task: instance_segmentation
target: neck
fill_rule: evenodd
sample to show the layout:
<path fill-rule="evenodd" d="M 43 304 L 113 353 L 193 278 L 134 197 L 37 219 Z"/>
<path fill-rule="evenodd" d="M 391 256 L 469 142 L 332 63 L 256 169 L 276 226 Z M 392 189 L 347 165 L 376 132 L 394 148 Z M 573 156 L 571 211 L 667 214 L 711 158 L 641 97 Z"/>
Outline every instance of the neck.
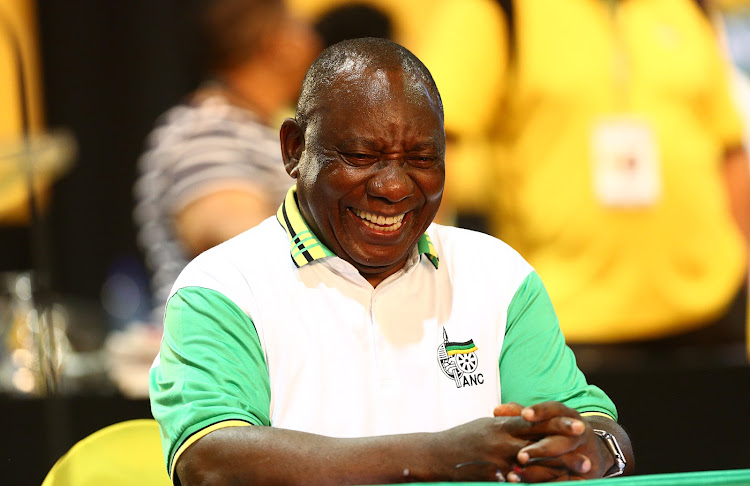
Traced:
<path fill-rule="evenodd" d="M 376 274 L 372 274 L 364 273 L 360 270 L 360 274 L 375 288 L 387 278 L 402 269 L 404 266 L 402 263 L 402 265 L 388 270 L 388 271 Z"/>
<path fill-rule="evenodd" d="M 283 90 L 284 84 L 279 82 L 267 68 L 252 63 L 223 72 L 220 76 L 225 93 L 229 101 L 233 104 L 253 112 L 265 123 L 269 123 L 276 114 L 283 109 L 289 98 Z"/>

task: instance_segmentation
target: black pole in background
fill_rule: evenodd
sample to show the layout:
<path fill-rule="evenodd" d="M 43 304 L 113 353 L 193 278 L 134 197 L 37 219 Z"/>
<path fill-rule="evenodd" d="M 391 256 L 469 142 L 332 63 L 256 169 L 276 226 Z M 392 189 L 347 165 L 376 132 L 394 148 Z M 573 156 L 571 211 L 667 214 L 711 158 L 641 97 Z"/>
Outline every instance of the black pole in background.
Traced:
<path fill-rule="evenodd" d="M 48 237 L 45 223 L 34 188 L 34 156 L 31 145 L 30 120 L 30 112 L 28 100 L 25 68 L 19 39 L 9 20 L 3 13 L 0 17 L 0 23 L 6 35 L 15 67 L 19 93 L 22 146 L 23 148 L 19 162 L 20 169 L 25 171 L 28 193 L 28 202 L 31 233 L 30 239 L 32 268 L 30 274 L 33 299 L 32 331 L 36 342 L 38 363 L 39 367 L 37 381 L 39 393 L 44 396 L 55 396 L 58 391 L 58 372 L 55 337 L 51 314 L 51 265 L 50 258 L 51 252 L 47 245 Z"/>

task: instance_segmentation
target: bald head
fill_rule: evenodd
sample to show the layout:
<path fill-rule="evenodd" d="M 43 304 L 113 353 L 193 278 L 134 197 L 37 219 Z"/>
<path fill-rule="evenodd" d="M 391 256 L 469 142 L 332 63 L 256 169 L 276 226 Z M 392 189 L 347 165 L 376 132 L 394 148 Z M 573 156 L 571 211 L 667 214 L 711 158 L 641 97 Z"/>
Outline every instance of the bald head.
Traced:
<path fill-rule="evenodd" d="M 324 50 L 310 67 L 304 79 L 298 102 L 296 116 L 297 121 L 303 128 L 315 113 L 322 95 L 329 95 L 336 86 L 337 81 L 344 80 L 356 83 L 358 79 L 367 79 L 379 76 L 385 71 L 398 71 L 403 77 L 405 90 L 414 103 L 428 103 L 437 107 L 441 117 L 443 113 L 442 102 L 437 88 L 429 71 L 415 55 L 405 48 L 388 40 L 379 38 L 358 38 L 337 43 Z"/>

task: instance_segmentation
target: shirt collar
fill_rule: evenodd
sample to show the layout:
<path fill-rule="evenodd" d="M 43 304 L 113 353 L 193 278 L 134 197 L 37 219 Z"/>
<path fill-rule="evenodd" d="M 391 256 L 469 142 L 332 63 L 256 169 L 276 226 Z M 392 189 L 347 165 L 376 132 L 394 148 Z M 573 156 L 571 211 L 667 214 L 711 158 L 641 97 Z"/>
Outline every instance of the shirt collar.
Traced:
<path fill-rule="evenodd" d="M 336 255 L 323 244 L 310 229 L 304 219 L 299 209 L 296 196 L 296 186 L 292 186 L 287 193 L 284 201 L 279 208 L 276 215 L 279 222 L 286 232 L 290 242 L 290 254 L 294 263 L 298 268 L 316 260 Z M 417 249 L 420 256 L 424 254 L 434 266 L 438 268 L 439 260 L 436 250 L 429 236 L 425 232 L 417 242 Z"/>

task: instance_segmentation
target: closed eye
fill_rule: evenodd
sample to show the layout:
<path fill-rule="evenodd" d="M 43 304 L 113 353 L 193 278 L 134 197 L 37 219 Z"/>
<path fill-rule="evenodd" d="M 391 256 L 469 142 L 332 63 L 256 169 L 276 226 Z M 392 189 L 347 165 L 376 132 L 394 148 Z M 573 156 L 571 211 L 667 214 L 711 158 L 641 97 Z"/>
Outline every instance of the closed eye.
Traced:
<path fill-rule="evenodd" d="M 438 163 L 439 158 L 435 156 L 429 155 L 414 155 L 408 157 L 408 161 L 410 165 L 420 168 L 428 168 L 433 166 Z"/>
<path fill-rule="evenodd" d="M 359 166 L 364 166 L 369 165 L 377 161 L 378 157 L 374 155 L 362 153 L 341 153 L 341 155 L 349 164 Z"/>

